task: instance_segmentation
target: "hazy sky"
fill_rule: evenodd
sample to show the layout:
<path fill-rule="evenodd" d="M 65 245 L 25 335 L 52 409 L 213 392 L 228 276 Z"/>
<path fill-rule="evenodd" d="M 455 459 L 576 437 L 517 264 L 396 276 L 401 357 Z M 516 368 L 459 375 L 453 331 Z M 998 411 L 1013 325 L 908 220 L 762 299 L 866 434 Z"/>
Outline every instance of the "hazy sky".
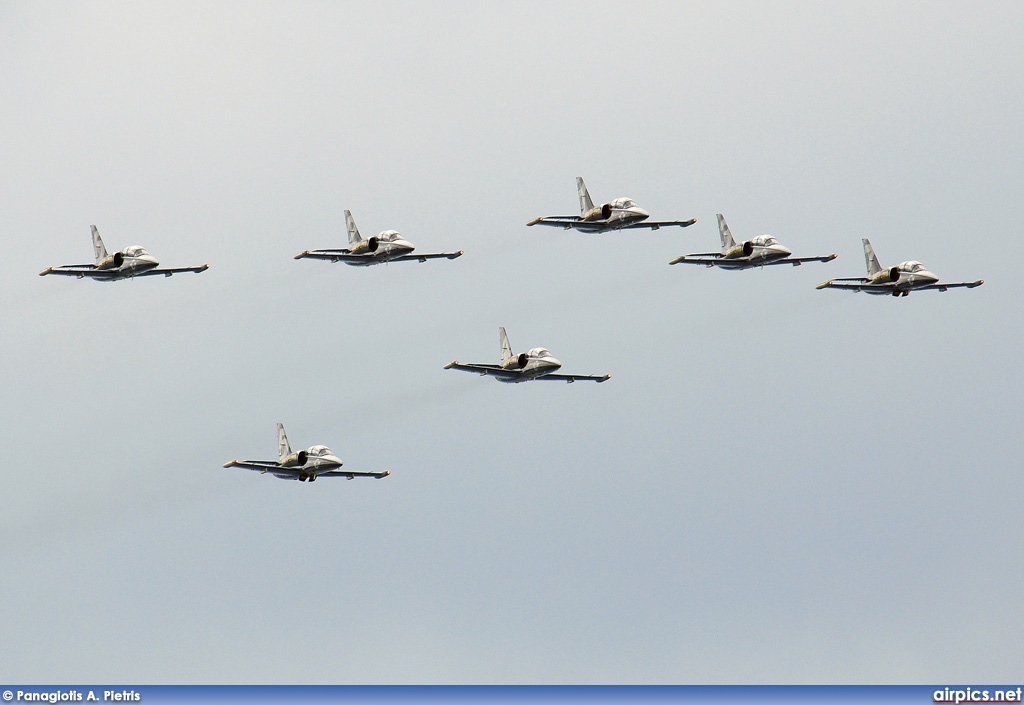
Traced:
<path fill-rule="evenodd" d="M 0 420 L 5 457 L 0 492 L 0 682 L 547 683 L 989 682 L 1020 678 L 1024 536 L 1022 300 L 1018 270 L 1024 154 L 1024 7 L 1019 3 L 504 3 L 5 3 L 0 4 L 0 192 L 4 350 Z M 869 236 L 884 267 L 915 258 L 947 280 L 986 279 L 984 287 L 896 299 L 813 289 L 823 279 L 864 274 L 860 238 Z M 221 466 L 230 458 L 274 458 L 276 421 L 285 424 L 294 449 L 326 443 L 353 469 L 392 469 L 387 480 L 289 482 Z M 524 226 L 534 216 L 575 212 L 578 174 L 598 202 L 629 195 L 659 219 L 698 218 L 691 228 L 592 235 Z M 360 269 L 291 258 L 301 250 L 345 245 L 343 209 L 351 209 L 364 235 L 393 227 L 424 251 L 465 249 L 463 258 Z M 667 265 L 674 256 L 717 249 L 716 211 L 724 213 L 738 241 L 769 232 L 799 255 L 839 253 L 832 263 L 739 272 Z M 37 275 L 46 266 L 90 261 L 89 224 L 97 224 L 110 251 L 140 243 L 169 267 L 211 263 L 207 273 L 106 284 Z M 517 351 L 544 345 L 572 372 L 613 374 L 609 383 L 507 385 L 442 368 L 447 361 L 496 362 L 502 324 Z"/>

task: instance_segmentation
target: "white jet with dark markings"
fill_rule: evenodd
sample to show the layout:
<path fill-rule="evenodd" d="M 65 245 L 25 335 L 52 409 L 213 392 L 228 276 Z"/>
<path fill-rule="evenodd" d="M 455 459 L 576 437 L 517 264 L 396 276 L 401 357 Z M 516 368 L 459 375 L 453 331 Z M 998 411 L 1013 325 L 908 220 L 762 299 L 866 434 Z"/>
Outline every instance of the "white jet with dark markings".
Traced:
<path fill-rule="evenodd" d="M 343 477 L 351 480 L 357 477 L 370 477 L 379 479 L 391 475 L 390 470 L 375 472 L 347 470 L 342 469 L 343 462 L 325 445 L 315 445 L 303 450 L 293 453 L 290 447 L 283 425 L 278 422 L 277 427 L 278 431 L 279 461 L 241 460 L 235 459 L 224 464 L 224 468 L 239 467 L 263 473 L 269 473 L 281 479 L 313 482 L 319 477 Z"/>
<path fill-rule="evenodd" d="M 721 253 L 696 253 L 678 257 L 670 261 L 669 264 L 697 264 L 709 267 L 715 266 L 724 269 L 734 270 L 775 265 L 789 264 L 797 267 L 806 262 L 827 262 L 836 258 L 837 254 L 809 257 L 791 257 L 792 252 L 770 235 L 765 234 L 739 244 L 736 243 L 722 214 L 717 214 L 722 249 Z"/>
<path fill-rule="evenodd" d="M 367 239 L 363 239 L 349 209 L 344 211 L 349 241 L 349 249 L 325 249 L 304 251 L 294 256 L 294 259 L 310 258 L 344 263 L 354 266 L 365 266 L 396 261 L 414 261 L 425 262 L 429 259 L 454 259 L 463 255 L 463 251 L 440 253 L 414 253 L 414 246 L 398 232 L 394 230 L 385 230 Z"/>
<path fill-rule="evenodd" d="M 932 290 L 945 291 L 952 288 L 974 288 L 983 284 L 984 280 L 969 282 L 941 282 L 938 276 L 927 270 L 920 261 L 907 261 L 888 269 L 881 267 L 869 240 L 862 239 L 868 276 L 864 278 L 841 278 L 829 280 L 818 285 L 816 289 L 836 288 L 877 295 L 908 296 L 911 291 Z"/>
<path fill-rule="evenodd" d="M 563 365 L 545 348 L 535 348 L 517 355 L 513 354 L 505 329 L 499 327 L 501 354 L 501 364 L 464 364 L 456 360 L 445 365 L 444 369 L 453 369 L 475 373 L 485 376 L 491 376 L 503 383 L 518 383 L 536 380 L 564 381 L 570 383 L 581 380 L 603 382 L 609 379 L 612 375 L 589 375 L 561 374 L 557 372 Z"/>
<path fill-rule="evenodd" d="M 158 261 L 141 246 L 133 245 L 111 255 L 107 251 L 96 226 L 92 224 L 91 229 L 95 258 L 95 264 L 86 264 L 64 265 L 48 268 L 40 272 L 40 276 L 53 274 L 71 276 L 81 279 L 87 277 L 100 281 L 116 281 L 146 276 L 170 276 L 174 274 L 187 272 L 198 273 L 209 269 L 209 264 L 193 267 L 171 268 L 160 268 Z"/>
<path fill-rule="evenodd" d="M 603 232 L 614 230 L 648 228 L 654 230 L 664 227 L 686 227 L 695 223 L 696 219 L 678 221 L 649 221 L 650 214 L 629 198 L 619 198 L 599 206 L 595 206 L 582 177 L 577 177 L 577 182 L 580 205 L 580 215 L 552 216 L 542 216 L 529 221 L 526 226 L 541 225 L 560 227 L 567 229 L 574 228 L 582 232 Z"/>

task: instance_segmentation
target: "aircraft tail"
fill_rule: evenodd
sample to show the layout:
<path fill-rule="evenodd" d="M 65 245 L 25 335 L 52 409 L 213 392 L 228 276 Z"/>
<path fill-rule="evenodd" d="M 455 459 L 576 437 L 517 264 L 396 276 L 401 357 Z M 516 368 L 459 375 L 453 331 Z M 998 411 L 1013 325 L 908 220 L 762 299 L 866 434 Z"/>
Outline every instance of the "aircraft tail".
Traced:
<path fill-rule="evenodd" d="M 580 205 L 581 215 L 585 215 L 594 209 L 594 204 L 588 190 L 582 177 L 577 177 L 577 183 Z"/>
<path fill-rule="evenodd" d="M 283 424 L 279 423 L 277 424 L 278 434 L 279 456 L 279 461 L 283 462 L 286 458 L 292 454 L 289 442 L 287 438 Z"/>
<path fill-rule="evenodd" d="M 719 213 L 717 216 L 722 247 L 722 251 L 725 252 L 737 245 L 734 239 L 723 215 Z"/>
<path fill-rule="evenodd" d="M 359 243 L 363 240 L 359 232 L 358 228 L 350 211 L 346 209 L 344 212 L 350 247 Z"/>
<path fill-rule="evenodd" d="M 93 244 L 96 264 L 100 262 L 108 257 L 108 253 L 101 238 L 98 230 L 96 226 L 92 224 L 91 231 Z"/>
<path fill-rule="evenodd" d="M 503 366 L 513 358 L 512 350 L 504 327 L 499 328 L 500 335 L 501 357 L 501 362 Z"/>
<path fill-rule="evenodd" d="M 869 278 L 881 271 L 881 267 L 868 238 L 862 239 L 864 250 L 866 265 Z"/>

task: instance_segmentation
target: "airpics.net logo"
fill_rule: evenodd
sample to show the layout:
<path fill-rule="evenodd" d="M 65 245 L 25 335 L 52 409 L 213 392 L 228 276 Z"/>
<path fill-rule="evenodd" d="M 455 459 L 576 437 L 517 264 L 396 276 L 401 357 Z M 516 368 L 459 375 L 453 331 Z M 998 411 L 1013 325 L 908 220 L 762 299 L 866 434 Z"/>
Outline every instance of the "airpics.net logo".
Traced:
<path fill-rule="evenodd" d="M 970 687 L 957 689 L 947 687 L 941 690 L 936 690 L 933 694 L 933 703 L 952 703 L 956 704 L 963 703 L 1020 703 L 1022 696 L 1022 687 L 992 690 L 984 689 L 975 689 Z"/>

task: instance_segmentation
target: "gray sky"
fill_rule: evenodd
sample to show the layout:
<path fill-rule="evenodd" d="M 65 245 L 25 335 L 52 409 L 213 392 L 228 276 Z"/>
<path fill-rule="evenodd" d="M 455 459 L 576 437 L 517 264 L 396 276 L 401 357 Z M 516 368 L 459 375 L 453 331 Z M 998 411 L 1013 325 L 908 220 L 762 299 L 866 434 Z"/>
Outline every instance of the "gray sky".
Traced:
<path fill-rule="evenodd" d="M 848 8 L 800 3 L 373 3 L 7 3 L 0 4 L 0 187 L 4 353 L 0 423 L 6 462 L 0 478 L 0 680 L 7 682 L 306 683 L 982 682 L 1019 678 L 1024 628 L 1021 307 L 1016 252 L 1022 200 L 1024 9 L 1019 3 L 859 3 Z M 657 219 L 699 218 L 692 228 L 595 236 L 524 226 L 533 216 L 574 212 L 576 175 L 584 176 L 596 201 L 631 195 Z M 820 280 L 864 273 L 860 237 L 870 237 L 884 266 L 917 258 L 946 280 L 986 279 L 983 288 L 892 299 L 813 289 Z M 324 442 L 354 468 L 394 470 L 384 481 L 289 483 L 220 466 L 232 457 L 273 458 L 278 420 L 296 448 Z M 769 232 L 800 254 L 839 253 L 834 263 L 738 272 L 667 266 L 671 257 L 718 247 L 714 213 L 723 212 L 738 240 Z M 425 251 L 465 249 L 462 259 L 361 269 L 291 259 L 300 250 L 344 245 L 343 208 L 351 209 L 364 235 L 394 227 Z M 503 384 L 441 369 L 451 359 L 489 363 L 498 357 L 497 326 L 506 326 L 514 348 L 549 347 L 569 371 L 613 374 L 607 385 Z M 208 273 L 111 284 L 36 276 L 46 266 L 90 260 L 93 222 L 111 250 L 140 243 L 169 267 L 210 262 Z"/>

